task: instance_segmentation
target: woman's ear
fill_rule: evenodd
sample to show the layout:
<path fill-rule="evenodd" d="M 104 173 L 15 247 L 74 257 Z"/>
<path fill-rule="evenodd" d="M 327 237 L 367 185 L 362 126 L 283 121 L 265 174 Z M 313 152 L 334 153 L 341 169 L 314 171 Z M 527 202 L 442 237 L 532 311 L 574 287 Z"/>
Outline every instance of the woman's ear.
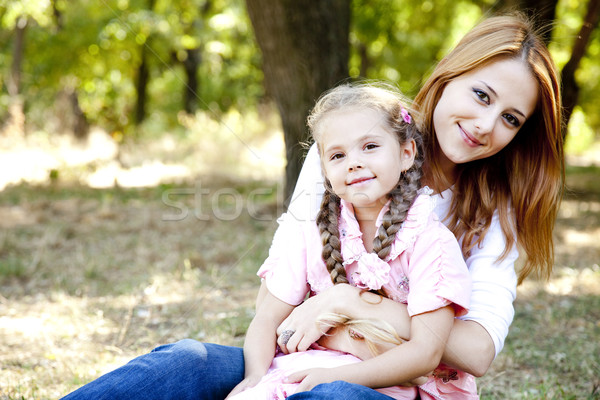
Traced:
<path fill-rule="evenodd" d="M 400 158 L 402 171 L 406 171 L 413 165 L 416 154 L 416 145 L 415 140 L 411 139 L 400 146 Z"/>

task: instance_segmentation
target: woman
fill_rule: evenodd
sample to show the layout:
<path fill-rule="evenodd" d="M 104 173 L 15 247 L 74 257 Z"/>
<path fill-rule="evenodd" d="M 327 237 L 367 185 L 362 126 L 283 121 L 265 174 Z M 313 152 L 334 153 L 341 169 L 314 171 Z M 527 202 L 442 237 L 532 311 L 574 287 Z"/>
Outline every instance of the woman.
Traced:
<path fill-rule="evenodd" d="M 563 186 L 563 162 L 559 81 L 557 71 L 546 49 L 524 19 L 512 17 L 496 17 L 488 19 L 468 33 L 450 54 L 440 62 L 415 99 L 415 108 L 421 112 L 420 124 L 423 132 L 431 134 L 426 139 L 427 159 L 425 183 L 441 194 L 436 210 L 462 242 L 463 251 L 473 279 L 471 312 L 462 319 L 456 320 L 443 358 L 444 362 L 478 376 L 482 376 L 501 349 L 514 313 L 512 305 L 517 289 L 513 263 L 518 257 L 515 240 L 525 252 L 527 259 L 517 278 L 519 283 L 532 272 L 548 278 L 553 264 L 552 231 Z M 384 300 L 377 306 L 365 304 L 355 292 L 354 301 L 335 304 L 336 290 L 353 291 L 351 287 L 337 285 L 328 296 L 318 296 L 295 310 L 279 330 L 294 330 L 299 351 L 321 334 L 314 322 L 318 313 L 335 311 L 353 318 L 405 314 L 400 305 Z M 309 192 L 314 185 L 306 182 L 315 179 L 314 172 L 303 171 L 294 198 L 309 200 L 314 197 Z M 408 331 L 401 318 L 387 318 L 388 322 L 393 323 L 400 336 L 406 338 Z M 306 204 L 289 209 L 294 218 L 306 217 L 300 211 L 311 208 Z M 354 352 L 351 348 L 336 344 L 333 337 L 327 347 Z M 335 388 L 337 394 L 351 384 L 337 383 Z M 313 166 L 310 153 L 305 163 Z M 366 394 L 356 394 L 357 398 L 365 398 Z M 310 389 L 312 384 L 307 383 L 304 389 Z"/>
<path fill-rule="evenodd" d="M 420 113 L 417 121 L 426 135 L 425 184 L 439 193 L 436 211 L 460 241 L 473 282 L 470 313 L 454 323 L 442 362 L 478 376 L 483 375 L 502 346 L 514 313 L 512 302 L 516 295 L 516 284 L 534 271 L 548 277 L 553 263 L 552 231 L 558 208 L 564 179 L 561 125 L 561 106 L 558 74 L 547 49 L 526 20 L 518 16 L 491 17 L 474 28 L 438 65 L 415 99 L 415 107 Z M 179 398 L 224 398 L 244 376 L 242 349 L 185 341 L 163 346 L 98 379 L 75 392 L 69 398 Z M 296 308 L 277 331 L 294 331 L 287 344 L 288 349 L 303 350 L 323 335 L 314 322 L 321 313 L 331 311 L 349 314 L 353 317 L 383 318 L 393 325 L 401 337 L 408 338 L 407 312 L 403 305 L 384 299 L 376 303 L 366 303 L 354 292 L 354 300 L 348 302 L 349 294 L 340 295 L 334 291 L 355 289 L 347 285 L 337 285 Z M 318 374 L 307 371 L 301 389 L 312 391 L 292 395 L 292 399 L 325 398 L 387 399 L 385 395 L 365 387 L 343 382 L 320 382 Z M 317 173 L 305 169 L 300 178 L 296 194 L 286 218 L 311 218 L 319 208 L 311 202 L 317 202 Z M 524 249 L 527 259 L 517 279 L 514 269 L 518 245 Z M 345 337 L 327 335 L 328 347 L 344 350 Z M 344 304 L 337 304 L 335 299 L 344 298 Z"/>

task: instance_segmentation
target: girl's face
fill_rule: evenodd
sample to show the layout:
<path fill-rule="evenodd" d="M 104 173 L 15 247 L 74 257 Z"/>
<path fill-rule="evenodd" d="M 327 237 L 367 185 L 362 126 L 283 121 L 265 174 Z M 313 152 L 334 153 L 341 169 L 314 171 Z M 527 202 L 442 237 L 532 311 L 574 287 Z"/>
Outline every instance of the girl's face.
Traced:
<path fill-rule="evenodd" d="M 442 151 L 442 168 L 447 177 L 452 178 L 455 165 L 492 156 L 505 147 L 515 136 L 521 127 L 534 111 L 538 98 L 538 84 L 525 63 L 514 59 L 502 59 L 459 76 L 449 82 L 445 88 L 434 110 L 433 121 L 436 136 Z"/>
<path fill-rule="evenodd" d="M 319 125 L 319 143 L 324 174 L 330 181 L 334 192 L 341 198 L 353 204 L 354 208 L 372 208 L 378 212 L 387 200 L 387 194 L 397 185 L 401 172 L 411 167 L 415 154 L 414 140 L 400 146 L 397 136 L 388 129 L 386 117 L 380 112 L 367 108 L 356 108 L 335 111 L 323 119 Z"/>

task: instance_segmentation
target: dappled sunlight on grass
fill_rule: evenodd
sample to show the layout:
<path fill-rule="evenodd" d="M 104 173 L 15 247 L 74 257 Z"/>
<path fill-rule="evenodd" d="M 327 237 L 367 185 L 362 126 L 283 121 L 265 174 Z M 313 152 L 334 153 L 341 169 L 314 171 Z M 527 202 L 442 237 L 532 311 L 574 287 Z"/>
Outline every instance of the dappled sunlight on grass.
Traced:
<path fill-rule="evenodd" d="M 556 257 L 553 275 L 548 282 L 533 279 L 529 279 L 519 286 L 517 299 L 515 303 L 515 317 L 503 350 L 485 376 L 478 379 L 479 388 L 490 398 L 541 399 L 561 399 L 566 398 L 597 399 L 600 395 L 600 378 L 597 373 L 600 368 L 600 350 L 598 340 L 600 336 L 600 225 L 600 169 L 588 166 L 569 168 L 567 177 L 568 193 L 562 203 L 554 233 Z"/>
<path fill-rule="evenodd" d="M 106 133 L 98 129 L 92 129 L 87 140 L 82 142 L 69 135 L 52 135 L 42 132 L 34 132 L 23 138 L 0 138 L 1 143 L 0 150 L 0 191 L 10 184 L 17 184 L 21 182 L 27 182 L 41 184 L 50 182 L 52 171 L 81 167 L 94 163 L 106 162 L 115 158 L 118 152 L 118 146 Z"/>
<path fill-rule="evenodd" d="M 0 235 L 0 314 L 0 362 L 2 369 L 0 380 L 0 398 L 56 398 L 103 373 L 160 344 L 188 337 L 240 346 L 252 315 L 258 282 L 255 272 L 265 255 L 274 227 L 276 214 L 256 222 L 247 214 L 241 214 L 235 221 L 199 220 L 192 215 L 177 221 L 163 220 L 167 207 L 162 202 L 160 188 L 131 191 L 74 189 L 25 186 L 6 188 L 0 210 L 13 218 L 1 221 L 5 230 Z M 16 268 L 6 270 L 7 260 L 15 260 Z M 269 199 L 264 199 L 268 210 L 272 208 Z"/>
<path fill-rule="evenodd" d="M 565 267 L 557 270 L 555 274 L 557 277 L 547 284 L 545 288 L 548 293 L 560 295 L 596 295 L 600 296 L 600 267 L 595 263 L 592 267 L 580 269 Z"/>
<path fill-rule="evenodd" d="M 234 110 L 222 115 L 218 121 L 201 111 L 192 116 L 181 114 L 182 132 L 166 132 L 157 137 L 145 134 L 134 140 L 116 141 L 107 133 L 96 128 L 92 129 L 87 139 L 78 140 L 71 136 L 33 132 L 22 138 L 0 138 L 0 190 L 12 184 L 23 182 L 38 184 L 47 184 L 51 182 L 74 182 L 96 188 L 125 187 L 150 187 L 165 183 L 180 183 L 192 181 L 198 177 L 206 174 L 233 175 L 239 178 L 281 180 L 285 163 L 283 138 L 277 115 L 266 106 L 260 113 L 252 112 L 243 115 Z"/>

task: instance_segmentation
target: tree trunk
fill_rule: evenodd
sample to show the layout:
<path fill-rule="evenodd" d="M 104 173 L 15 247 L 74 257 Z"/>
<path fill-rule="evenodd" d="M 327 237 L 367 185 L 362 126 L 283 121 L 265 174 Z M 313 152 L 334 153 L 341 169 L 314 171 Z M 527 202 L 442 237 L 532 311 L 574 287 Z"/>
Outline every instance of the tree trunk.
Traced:
<path fill-rule="evenodd" d="M 8 109 L 8 117 L 7 122 L 3 129 L 4 134 L 10 136 L 23 136 L 25 132 L 25 126 L 24 103 L 21 94 L 21 74 L 25 42 L 25 34 L 28 21 L 26 16 L 20 16 L 15 23 L 14 31 L 15 35 L 14 40 L 13 55 L 10 74 L 7 80 L 7 90 L 10 97 Z"/>
<path fill-rule="evenodd" d="M 566 128 L 572 114 L 573 110 L 577 103 L 580 89 L 575 78 L 575 73 L 579 66 L 580 62 L 584 55 L 592 32 L 598 24 L 600 17 L 600 0 L 590 0 L 585 18 L 579 33 L 575 38 L 571 57 L 563 68 L 561 73 L 562 83 L 562 92 L 564 111 L 564 123 L 563 138 L 565 138 L 567 132 Z"/>
<path fill-rule="evenodd" d="M 138 125 L 144 121 L 146 114 L 147 87 L 149 79 L 149 71 L 147 59 L 147 40 L 141 47 L 141 61 L 137 71 L 136 88 L 137 96 L 135 110 L 135 124 Z"/>
<path fill-rule="evenodd" d="M 57 127 L 58 133 L 71 134 L 78 139 L 82 140 L 88 137 L 89 129 L 89 123 L 83 111 L 80 106 L 76 89 L 69 85 L 60 90 L 54 102 L 54 113 L 59 117 Z"/>
<path fill-rule="evenodd" d="M 186 58 L 183 62 L 184 70 L 186 74 L 186 84 L 184 88 L 183 101 L 183 107 L 186 113 L 191 114 L 195 112 L 198 106 L 199 92 L 198 71 L 202 58 L 202 46 L 198 46 L 190 49 L 186 49 Z M 208 19 L 208 15 L 212 8 L 213 4 L 213 0 L 206 0 L 199 10 L 198 20 L 205 21 Z M 189 24 L 185 29 L 189 35 L 195 35 L 195 23 Z"/>
<path fill-rule="evenodd" d="M 540 32 L 543 40 L 547 45 L 550 43 L 553 23 L 555 19 L 556 9 L 558 0 L 497 0 L 491 7 L 491 11 L 494 13 L 500 13 L 513 10 L 519 10 L 534 20 L 536 25 L 542 28 Z M 484 7 L 487 7 L 487 3 L 481 5 Z"/>
<path fill-rule="evenodd" d="M 556 9 L 558 0 L 521 0 L 521 6 L 529 16 L 533 18 L 538 26 L 542 27 L 541 32 L 542 38 L 547 46 L 551 40 L 553 22 L 554 22 L 556 15 Z"/>
<path fill-rule="evenodd" d="M 360 57 L 360 77 L 365 78 L 368 76 L 368 70 L 370 66 L 370 62 L 369 55 L 367 50 L 367 46 L 366 44 L 361 42 L 358 46 L 358 50 Z"/>
<path fill-rule="evenodd" d="M 140 64 L 138 67 L 136 81 L 136 91 L 137 95 L 135 109 L 134 121 L 137 126 L 145 120 L 146 114 L 147 92 L 147 88 L 150 76 L 148 61 L 148 48 L 150 40 L 150 35 L 140 48 Z M 152 12 L 156 0 L 148 0 L 148 10 Z"/>
<path fill-rule="evenodd" d="M 57 0 L 53 0 L 51 1 L 52 7 L 52 12 L 56 26 L 56 31 L 58 31 L 62 30 L 63 26 L 63 15 L 59 8 L 57 6 Z"/>
<path fill-rule="evenodd" d="M 197 107 L 198 86 L 197 71 L 199 67 L 201 54 L 199 48 L 195 48 L 186 50 L 187 57 L 183 63 L 184 68 L 187 78 L 184 93 L 184 109 L 186 113 L 190 114 L 194 113 Z"/>
<path fill-rule="evenodd" d="M 273 97 L 281 116 L 284 133 L 287 161 L 285 179 L 284 206 L 287 207 L 303 161 L 303 149 L 301 143 L 308 140 L 308 132 L 306 126 L 306 116 L 321 93 L 348 77 L 350 0 L 313 1 L 309 0 L 246 0 L 247 8 L 263 58 L 264 81 L 267 90 Z"/>

